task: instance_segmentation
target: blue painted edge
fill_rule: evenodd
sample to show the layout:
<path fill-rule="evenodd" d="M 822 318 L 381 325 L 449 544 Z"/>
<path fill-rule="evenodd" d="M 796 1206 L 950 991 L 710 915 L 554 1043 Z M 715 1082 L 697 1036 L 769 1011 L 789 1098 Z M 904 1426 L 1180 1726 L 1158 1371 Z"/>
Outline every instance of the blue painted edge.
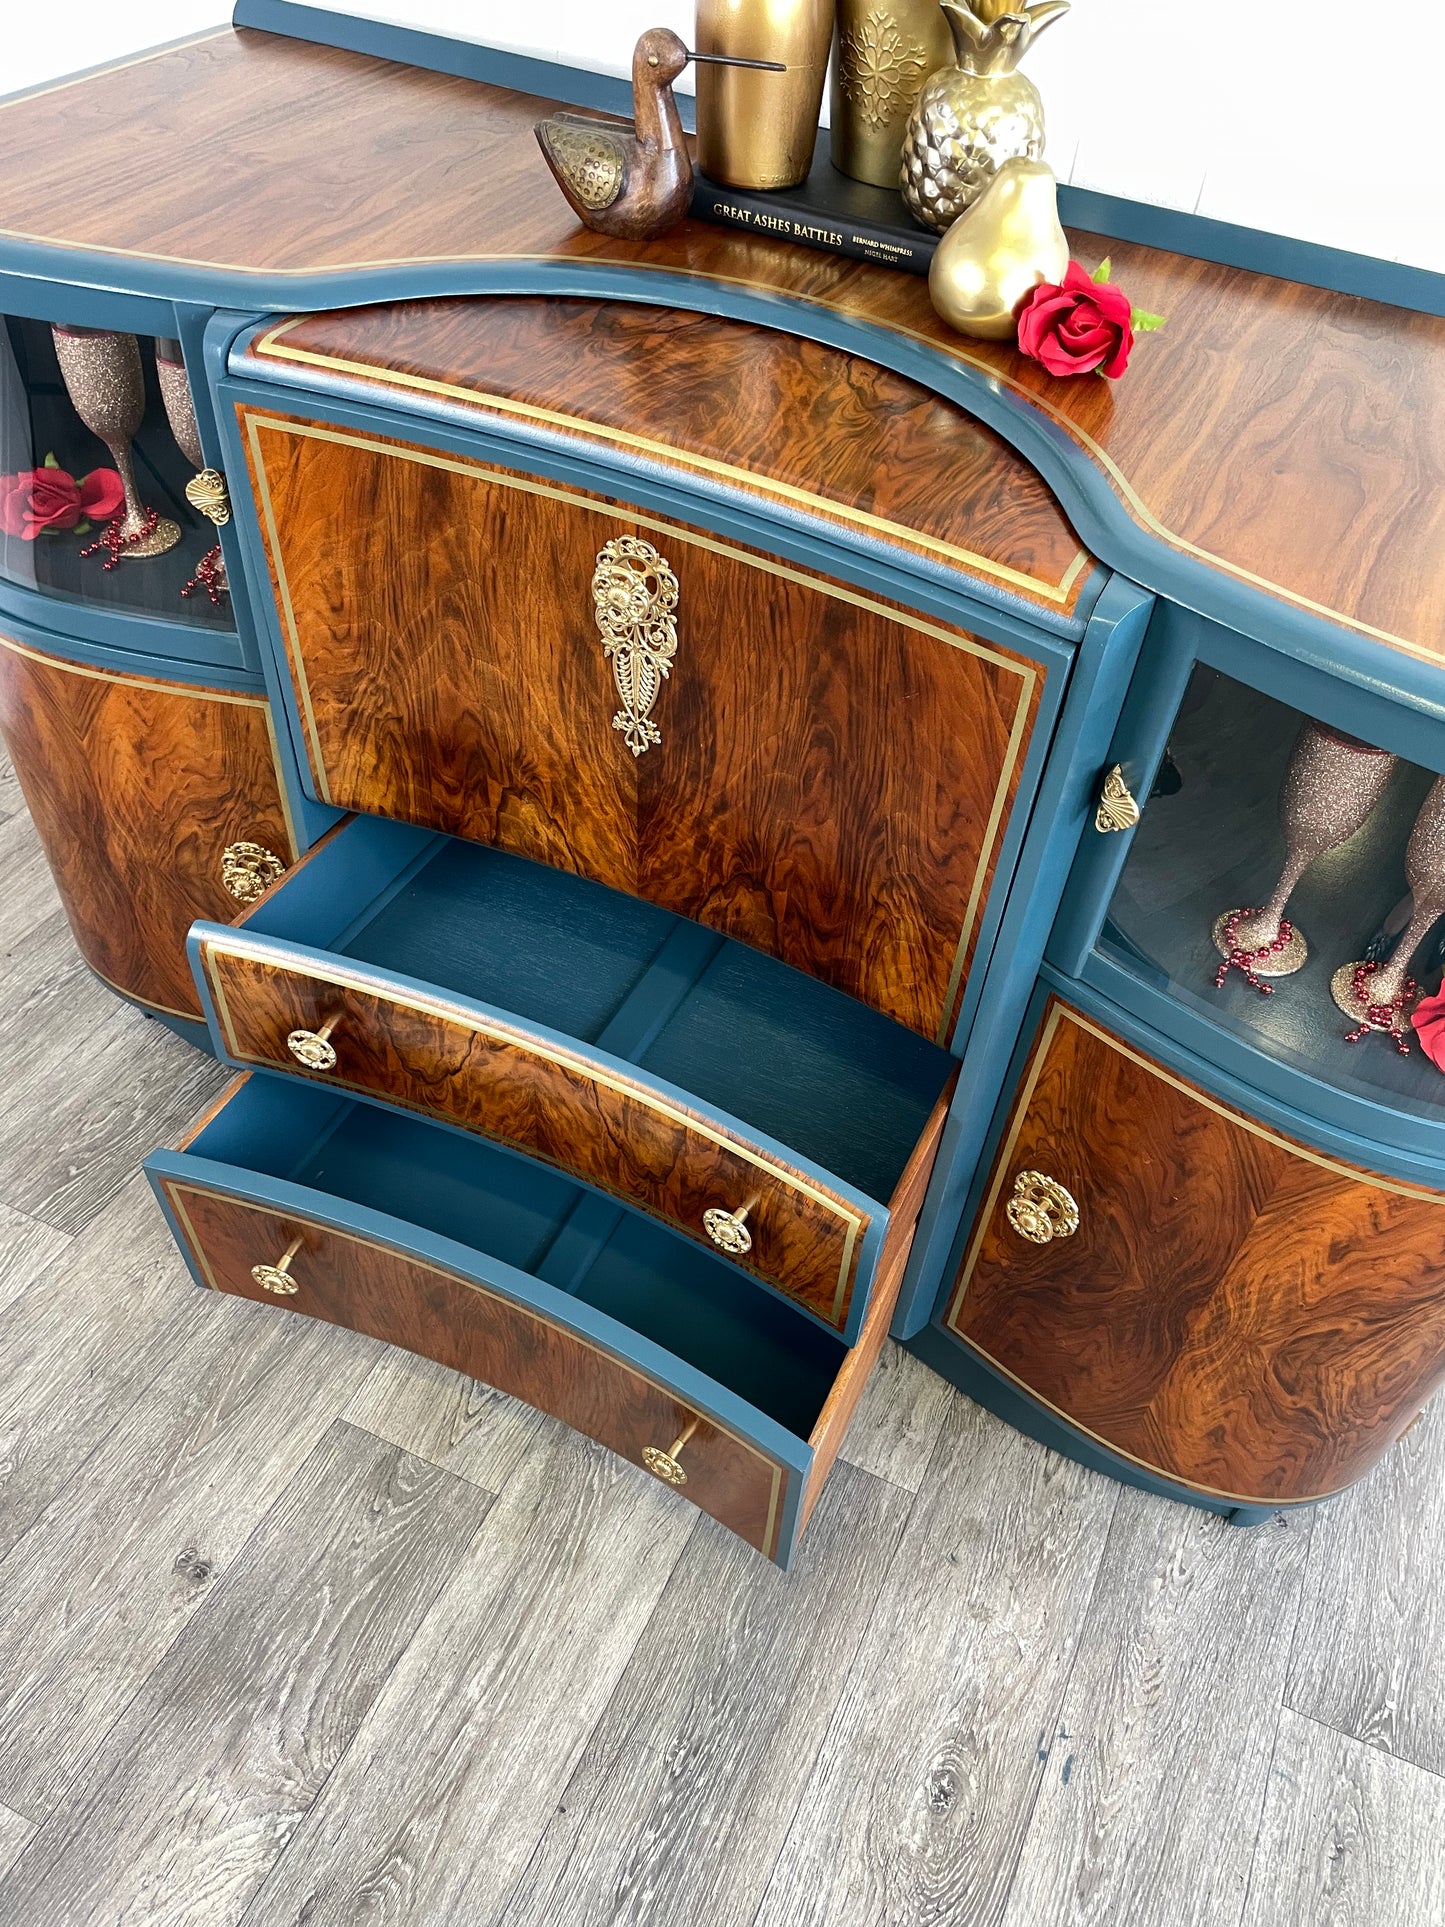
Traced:
<path fill-rule="evenodd" d="M 299 842 L 308 849 L 342 818 L 343 812 L 322 801 L 315 791 L 279 631 L 277 610 L 256 518 L 255 495 L 248 482 L 231 490 L 233 509 L 225 550 L 238 623 L 256 657 L 270 705 L 288 801 Z M 199 327 L 200 386 L 207 396 L 207 425 L 213 432 L 217 467 L 238 481 L 249 474 L 233 411 L 224 405 L 221 387 L 230 347 L 238 331 L 254 322 L 254 315 L 177 309 L 193 344 Z"/>
<path fill-rule="evenodd" d="M 986 955 L 973 1025 L 963 1055 L 962 1071 L 917 1228 L 892 1327 L 895 1337 L 909 1338 L 924 1325 L 947 1294 L 949 1255 L 998 1094 L 1002 1089 L 1022 1018 L 1031 998 L 1049 930 L 1080 839 L 1096 805 L 1099 779 L 1118 707 L 1137 661 L 1154 602 L 1148 593 L 1116 575 L 1100 599 L 1079 652 L 1038 795 L 999 919 L 997 940 Z"/>
<path fill-rule="evenodd" d="M 1062 183 L 1059 190 L 1060 215 L 1067 226 L 1428 314 L 1445 315 L 1445 274 Z M 236 0 L 232 24 L 337 47 L 627 117 L 632 113 L 631 85 L 625 78 L 519 55 L 479 43 L 282 0 Z M 695 127 L 693 98 L 679 93 L 677 102 L 689 132 Z"/>
<path fill-rule="evenodd" d="M 170 664 L 170 678 L 180 680 L 197 671 L 245 680 L 249 674 L 259 681 L 259 665 L 250 660 L 236 631 L 213 629 L 120 610 L 31 589 L 0 576 L 0 622 L 64 634 L 74 642 L 118 663 L 146 659 Z"/>
<path fill-rule="evenodd" d="M 302 1072 L 233 1058 L 228 1050 L 204 970 L 200 947 L 208 941 L 224 944 L 233 953 L 252 951 L 277 960 L 303 975 L 325 970 L 332 962 L 351 963 L 396 997 L 440 998 L 475 1022 L 499 1024 L 532 1038 L 546 1049 L 587 1059 L 606 1075 L 639 1085 L 667 1104 L 696 1114 L 810 1180 L 832 1191 L 870 1220 L 859 1249 L 853 1294 L 845 1327 L 840 1331 L 756 1272 L 745 1270 L 748 1279 L 850 1346 L 855 1342 L 874 1288 L 877 1260 L 889 1219 L 887 1206 L 747 1123 L 616 1055 L 508 1011 L 456 993 L 447 987 L 372 966 L 357 958 L 338 958 L 333 951 L 275 936 L 255 937 L 245 928 L 199 920 L 192 924 L 187 943 L 188 956 L 205 1012 L 216 1056 L 238 1070 L 308 1085 L 389 1112 L 404 1108 L 406 1114 L 475 1142 L 479 1134 L 447 1119 L 398 1106 L 385 1096 Z M 611 1203 L 629 1204 L 568 1167 L 564 1175 Z M 270 906 L 274 907 L 287 891 L 305 891 L 312 865 L 279 888 Z M 671 1230 L 670 1222 L 634 1203 L 632 1209 Z M 342 836 L 327 852 L 343 861 Z M 500 1145 L 524 1157 L 531 1155 L 520 1147 Z M 354 827 L 367 827 L 368 819 L 357 818 Z"/>
<path fill-rule="evenodd" d="M 0 629 L 7 637 L 42 655 L 88 667 L 170 684 L 185 683 L 231 693 L 259 696 L 266 694 L 261 676 L 235 666 L 153 653 L 144 647 L 144 632 L 125 647 L 67 633 L 11 612 L 0 595 Z M 52 617 L 69 612 L 46 603 L 44 611 Z"/>
<path fill-rule="evenodd" d="M 788 1565 L 797 1535 L 797 1511 L 813 1458 L 812 1447 L 728 1388 L 619 1321 L 535 1277 L 492 1256 L 389 1215 L 302 1186 L 188 1152 L 158 1150 L 144 1160 L 144 1170 L 196 1284 L 209 1289 L 192 1262 L 190 1248 L 165 1199 L 162 1184 L 166 1179 L 261 1204 L 281 1214 L 366 1238 L 416 1260 L 472 1280 L 608 1352 L 725 1427 L 749 1439 L 788 1471 L 777 1555 L 778 1563 Z M 244 1086 L 229 1102 L 245 1098 Z"/>
<path fill-rule="evenodd" d="M 973 1401 L 1034 1441 L 1089 1469 L 1146 1492 L 1220 1515 L 1230 1524 L 1247 1527 L 1266 1523 L 1281 1513 L 1307 1512 L 1322 1501 L 1295 1502 L 1278 1506 L 1248 1506 L 1209 1496 L 1155 1474 L 1112 1451 L 1036 1400 L 953 1335 L 928 1325 L 906 1341 L 907 1349 Z"/>

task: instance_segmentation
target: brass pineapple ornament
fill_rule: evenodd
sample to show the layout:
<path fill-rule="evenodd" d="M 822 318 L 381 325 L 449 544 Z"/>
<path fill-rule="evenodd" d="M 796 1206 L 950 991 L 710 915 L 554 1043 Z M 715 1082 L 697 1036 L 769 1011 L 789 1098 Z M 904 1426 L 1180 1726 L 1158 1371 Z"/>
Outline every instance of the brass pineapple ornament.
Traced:
<path fill-rule="evenodd" d="M 901 191 L 916 220 L 942 232 L 984 192 L 1000 166 L 1011 159 L 1040 160 L 1044 149 L 1043 103 L 1033 83 L 1015 69 L 1030 44 L 1052 21 L 1069 11 L 1068 0 L 1039 0 L 1038 4 L 1019 6 L 1012 0 L 941 0 L 953 38 L 957 63 L 941 68 L 925 82 L 909 120 L 903 144 L 900 178 Z"/>

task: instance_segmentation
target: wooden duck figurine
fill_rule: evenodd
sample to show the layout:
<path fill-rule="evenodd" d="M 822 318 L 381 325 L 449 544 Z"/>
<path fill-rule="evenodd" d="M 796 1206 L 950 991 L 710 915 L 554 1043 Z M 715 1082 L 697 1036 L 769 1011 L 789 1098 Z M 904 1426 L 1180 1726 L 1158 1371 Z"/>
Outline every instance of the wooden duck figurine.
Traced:
<path fill-rule="evenodd" d="M 562 112 L 537 122 L 534 130 L 543 155 L 569 204 L 587 227 L 618 238 L 645 239 L 665 233 L 687 214 L 693 193 L 694 170 L 671 87 L 691 59 L 784 71 L 784 64 L 694 53 L 669 29 L 656 28 L 645 31 L 635 45 L 632 65 L 634 120 L 604 119 Z"/>

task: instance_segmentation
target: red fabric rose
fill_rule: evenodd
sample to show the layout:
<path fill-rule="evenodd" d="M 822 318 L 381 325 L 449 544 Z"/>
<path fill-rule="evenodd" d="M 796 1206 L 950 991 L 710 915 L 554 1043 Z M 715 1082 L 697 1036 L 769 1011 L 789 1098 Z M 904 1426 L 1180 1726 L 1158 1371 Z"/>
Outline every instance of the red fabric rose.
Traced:
<path fill-rule="evenodd" d="M 1079 263 L 1070 260 L 1062 285 L 1042 284 L 1031 291 L 1019 312 L 1018 345 L 1022 353 L 1040 362 L 1052 375 L 1066 377 L 1097 371 L 1112 379 L 1125 373 L 1134 340 L 1131 304 L 1120 288 L 1106 281 L 1096 283 Z"/>
<path fill-rule="evenodd" d="M 1410 1021 L 1419 1036 L 1421 1047 L 1438 1068 L 1445 1071 L 1445 985 L 1439 993 L 1422 1000 L 1416 1007 Z"/>
<path fill-rule="evenodd" d="M 0 478 L 0 531 L 32 542 L 44 529 L 71 530 L 83 521 L 109 521 L 119 511 L 124 499 L 122 483 L 115 470 L 96 470 L 78 483 L 68 472 L 49 465 Z"/>

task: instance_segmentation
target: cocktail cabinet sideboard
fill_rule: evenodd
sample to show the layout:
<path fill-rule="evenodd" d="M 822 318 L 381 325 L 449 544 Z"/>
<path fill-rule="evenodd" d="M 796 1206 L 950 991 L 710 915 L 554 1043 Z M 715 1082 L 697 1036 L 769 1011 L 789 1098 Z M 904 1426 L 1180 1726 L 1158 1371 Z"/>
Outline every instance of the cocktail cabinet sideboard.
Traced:
<path fill-rule="evenodd" d="M 916 278 L 687 223 L 659 243 L 605 242 L 574 225 L 529 137 L 537 96 L 236 26 L 0 106 L 0 725 L 82 954 L 104 981 L 238 1073 L 183 1141 L 146 1162 L 196 1283 L 407 1346 L 529 1401 L 642 1466 L 772 1559 L 788 1564 L 887 1335 L 1040 1441 L 1104 1471 L 1247 1522 L 1345 1487 L 1389 1449 L 1445 1375 L 1445 1078 L 1406 1021 L 1351 1023 L 1333 992 L 1383 982 L 1402 943 L 1424 992 L 1445 965 L 1428 912 L 1445 719 L 1439 509 L 1421 485 L 1445 443 L 1445 330 L 1433 319 L 1148 248 L 1073 237 L 1171 320 L 1123 384 L 1054 382 L 1003 348 L 949 335 Z M 158 188 L 142 207 L 100 158 L 141 129 Z M 1246 937 L 1285 871 L 1292 943 L 1257 957 Z M 140 501 L 125 545 L 94 527 L 115 470 Z"/>

